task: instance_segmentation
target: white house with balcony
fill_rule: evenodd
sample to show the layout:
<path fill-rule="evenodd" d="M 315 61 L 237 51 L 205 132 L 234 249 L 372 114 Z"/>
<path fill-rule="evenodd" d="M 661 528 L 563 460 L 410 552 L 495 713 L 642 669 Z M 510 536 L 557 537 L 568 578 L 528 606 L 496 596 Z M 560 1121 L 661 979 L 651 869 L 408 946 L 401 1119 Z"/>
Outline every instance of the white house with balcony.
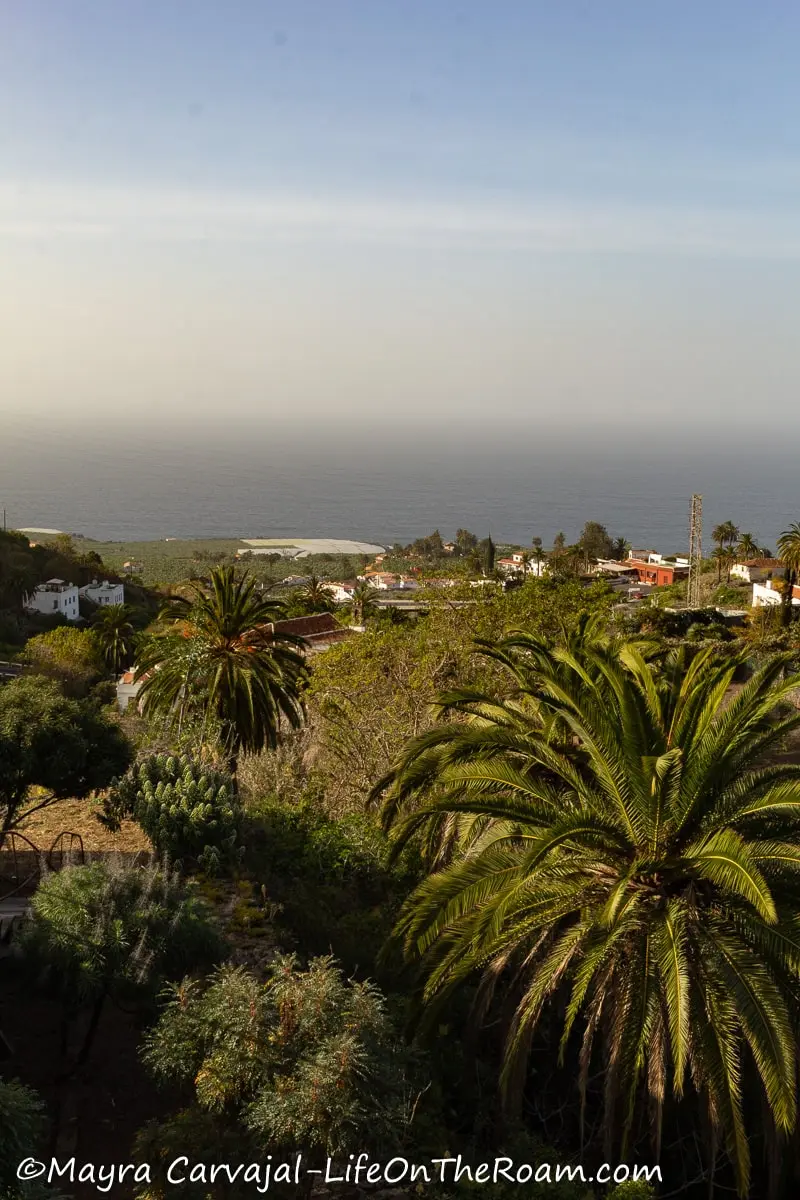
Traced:
<path fill-rule="evenodd" d="M 80 620 L 79 605 L 79 590 L 77 586 L 56 578 L 37 585 L 33 593 L 28 595 L 25 606 L 30 611 L 52 616 L 59 615 L 71 621 Z"/>
<path fill-rule="evenodd" d="M 99 606 L 116 606 L 124 604 L 124 585 L 120 583 L 111 583 L 107 581 L 99 582 L 96 580 L 80 589 L 80 596 Z"/>

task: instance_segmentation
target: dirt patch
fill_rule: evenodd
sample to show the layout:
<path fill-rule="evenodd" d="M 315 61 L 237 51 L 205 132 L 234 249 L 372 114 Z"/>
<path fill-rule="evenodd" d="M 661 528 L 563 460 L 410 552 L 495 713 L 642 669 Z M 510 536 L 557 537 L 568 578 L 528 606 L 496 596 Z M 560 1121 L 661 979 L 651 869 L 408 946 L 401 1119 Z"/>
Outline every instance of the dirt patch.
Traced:
<path fill-rule="evenodd" d="M 131 853 L 151 850 L 150 842 L 140 828 L 132 821 L 124 821 L 119 833 L 113 834 L 102 826 L 96 817 L 97 806 L 92 800 L 64 800 L 40 810 L 22 822 L 19 830 L 41 850 L 48 851 L 59 836 L 66 832 L 77 834 L 81 837 L 86 851 L 97 851 Z"/>

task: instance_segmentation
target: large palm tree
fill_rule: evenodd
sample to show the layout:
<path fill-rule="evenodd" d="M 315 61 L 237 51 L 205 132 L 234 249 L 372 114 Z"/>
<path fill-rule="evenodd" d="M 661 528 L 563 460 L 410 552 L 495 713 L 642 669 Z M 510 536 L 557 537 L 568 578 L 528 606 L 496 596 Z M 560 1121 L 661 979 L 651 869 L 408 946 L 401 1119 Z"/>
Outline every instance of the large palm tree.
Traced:
<path fill-rule="evenodd" d="M 733 545 L 739 540 L 740 534 L 738 527 L 732 521 L 728 520 L 714 527 L 712 531 L 712 538 L 718 545 L 721 548 L 727 545 Z"/>
<path fill-rule="evenodd" d="M 302 693 L 306 675 L 301 639 L 275 629 L 273 624 L 283 616 L 284 604 L 257 592 L 254 580 L 246 575 L 237 579 L 232 566 L 213 569 L 209 589 L 194 584 L 189 595 L 170 597 L 161 615 L 162 631 L 151 639 L 137 667 L 137 678 L 143 680 L 140 696 L 143 711 L 161 713 L 178 723 L 190 712 L 201 715 L 205 728 L 216 726 L 231 771 L 235 778 L 239 754 L 276 747 L 283 720 L 294 729 L 303 722 Z"/>
<path fill-rule="evenodd" d="M 734 699 L 729 692 L 738 661 L 715 650 L 677 651 L 655 664 L 637 646 L 617 647 L 588 638 L 556 651 L 524 634 L 481 650 L 508 675 L 504 694 L 456 693 L 441 698 L 442 724 L 414 741 L 375 793 L 386 792 L 384 814 L 400 845 L 423 834 L 432 871 L 405 904 L 395 931 L 409 957 L 422 963 L 425 1003 L 433 1013 L 469 978 L 480 978 L 479 1009 L 502 986 L 516 1005 L 508 1030 L 501 1082 L 506 1099 L 521 1091 L 531 1040 L 548 1005 L 563 1020 L 562 1053 L 577 1054 L 582 1095 L 601 1050 L 605 1063 L 604 1117 L 607 1134 L 623 1157 L 639 1133 L 640 1100 L 649 1095 L 658 1154 L 664 1105 L 681 1098 L 688 1081 L 706 1102 L 714 1138 L 722 1137 L 743 1195 L 749 1182 L 749 1154 L 743 1114 L 743 1090 L 760 1086 L 776 1129 L 789 1132 L 796 1120 L 797 990 L 800 977 L 800 765 L 768 765 L 769 754 L 800 721 L 800 711 L 781 708 L 800 678 L 785 678 L 789 658 L 779 656 L 755 674 Z"/>
<path fill-rule="evenodd" d="M 299 593 L 298 598 L 309 614 L 331 612 L 335 610 L 335 602 L 329 585 L 320 580 L 313 572 Z"/>
<path fill-rule="evenodd" d="M 131 662 L 133 656 L 136 635 L 130 620 L 130 609 L 125 604 L 105 606 L 98 609 L 92 619 L 92 629 L 105 663 L 110 670 L 117 673 Z"/>
<path fill-rule="evenodd" d="M 356 625 L 363 625 L 368 614 L 375 611 L 377 604 L 377 593 L 367 580 L 359 580 L 353 590 L 351 598 L 353 617 Z"/>
<path fill-rule="evenodd" d="M 793 523 L 787 530 L 782 533 L 777 542 L 778 552 L 786 567 L 786 574 L 784 598 L 784 623 L 789 624 L 792 618 L 792 609 L 793 589 L 800 575 L 800 523 Z"/>
<path fill-rule="evenodd" d="M 737 560 L 747 560 L 756 558 L 759 554 L 759 548 L 755 539 L 750 532 L 740 534 L 736 550 Z"/>

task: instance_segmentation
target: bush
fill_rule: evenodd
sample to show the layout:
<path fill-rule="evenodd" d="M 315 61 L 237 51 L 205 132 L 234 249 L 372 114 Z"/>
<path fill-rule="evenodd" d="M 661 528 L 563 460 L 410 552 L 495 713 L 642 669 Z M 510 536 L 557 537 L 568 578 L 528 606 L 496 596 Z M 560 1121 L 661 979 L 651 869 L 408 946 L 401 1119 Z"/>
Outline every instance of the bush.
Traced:
<path fill-rule="evenodd" d="M 338 820 L 329 817 L 311 802 L 306 801 L 296 805 L 284 803 L 270 798 L 251 805 L 248 811 L 252 834 L 247 840 L 259 868 L 279 875 L 302 876 L 323 882 L 358 881 L 364 883 L 376 882 L 384 877 L 387 848 L 386 839 L 374 821 L 364 815 L 352 814 Z"/>
<path fill-rule="evenodd" d="M 268 1148 L 275 1155 L 302 1151 L 307 1161 L 323 1162 L 326 1155 L 340 1156 L 363 1149 L 378 1153 L 402 1146 L 412 1115 L 406 1103 L 411 1083 L 413 1059 L 396 1034 L 381 994 L 370 982 L 349 982 L 331 958 L 317 958 L 301 971 L 294 956 L 280 956 L 273 963 L 266 983 L 245 969 L 225 965 L 205 984 L 188 980 L 176 986 L 155 1028 L 145 1039 L 144 1061 L 161 1083 L 192 1089 L 191 1106 L 172 1120 L 162 1120 L 144 1130 L 137 1141 L 136 1154 L 151 1162 L 168 1161 L 176 1143 L 195 1145 L 199 1139 L 192 1130 L 202 1131 L 204 1153 L 219 1162 L 219 1147 L 241 1159 Z"/>
<path fill-rule="evenodd" d="M 209 872 L 217 871 L 236 854 L 243 814 L 230 776 L 184 756 L 179 757 L 157 754 L 136 763 L 121 780 L 115 780 L 98 816 L 105 826 L 115 832 L 119 830 L 121 820 L 131 818 L 139 824 L 159 854 L 175 861 L 196 863 Z"/>
<path fill-rule="evenodd" d="M 14 1200 L 23 1193 L 16 1179 L 16 1166 L 22 1159 L 34 1152 L 43 1135 L 45 1126 L 43 1104 L 35 1092 L 16 1081 L 7 1082 L 0 1080 L 0 1197 L 4 1200 Z"/>
<path fill-rule="evenodd" d="M 178 877 L 154 866 L 128 868 L 96 863 L 87 866 L 69 867 L 46 877 L 33 896 L 31 917 L 24 923 L 16 939 L 24 965 L 42 987 L 61 998 L 66 1022 L 77 1017 L 85 1008 L 92 1007 L 92 1016 L 77 1061 L 87 1058 L 104 1003 L 109 999 L 126 1006 L 149 1007 L 165 982 L 196 969 L 206 969 L 221 958 L 225 947 L 205 905 L 182 885 Z"/>

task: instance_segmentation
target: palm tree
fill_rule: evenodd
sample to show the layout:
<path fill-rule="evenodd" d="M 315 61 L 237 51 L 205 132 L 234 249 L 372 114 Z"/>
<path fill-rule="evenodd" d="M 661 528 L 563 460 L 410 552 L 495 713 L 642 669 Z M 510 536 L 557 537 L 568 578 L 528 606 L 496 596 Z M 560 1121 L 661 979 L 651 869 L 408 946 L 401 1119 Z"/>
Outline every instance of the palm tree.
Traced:
<path fill-rule="evenodd" d="M 298 597 L 309 614 L 331 612 L 335 610 L 335 603 L 329 585 L 320 580 L 313 572 L 309 578 L 307 583 L 301 590 Z"/>
<path fill-rule="evenodd" d="M 353 617 L 356 625 L 364 625 L 366 616 L 377 608 L 377 599 L 376 590 L 365 580 L 361 580 L 356 584 L 351 597 Z"/>
<path fill-rule="evenodd" d="M 109 669 L 116 674 L 131 662 L 133 655 L 136 635 L 130 620 L 130 608 L 123 604 L 102 607 L 97 610 L 92 619 L 92 626 L 95 638 L 105 662 Z"/>
<path fill-rule="evenodd" d="M 619 562 L 625 558 L 630 547 L 629 542 L 623 537 L 617 537 L 612 544 L 612 557 Z"/>
<path fill-rule="evenodd" d="M 750 533 L 742 533 L 739 538 L 738 544 L 736 548 L 737 560 L 746 560 L 756 558 L 759 554 L 759 548 L 755 539 Z"/>
<path fill-rule="evenodd" d="M 739 539 L 740 535 L 739 530 L 732 521 L 726 521 L 716 526 L 712 531 L 712 538 L 718 545 L 721 548 L 726 545 L 734 545 Z"/>
<path fill-rule="evenodd" d="M 777 542 L 778 552 L 786 567 L 786 575 L 784 591 L 784 624 L 790 624 L 792 617 L 792 607 L 793 589 L 800 575 L 800 523 L 793 523 L 787 530 L 782 533 Z"/>
<path fill-rule="evenodd" d="M 521 633 L 498 644 L 481 643 L 481 652 L 509 678 L 503 693 L 458 692 L 440 698 L 442 724 L 411 742 L 393 771 L 375 789 L 386 794 L 383 817 L 400 847 L 422 834 L 432 871 L 404 905 L 394 935 L 423 969 L 423 1002 L 433 1016 L 469 978 L 481 978 L 477 1007 L 485 1014 L 498 987 L 509 989 L 516 1006 L 506 1037 L 501 1086 L 507 1102 L 521 1093 L 531 1041 L 548 1006 L 563 1022 L 561 1054 L 576 1054 L 583 1098 L 599 1041 L 605 1054 L 605 1132 L 624 1157 L 637 1135 L 643 1098 L 650 1097 L 658 1157 L 665 1104 L 680 1100 L 688 1081 L 707 1104 L 714 1142 L 721 1136 L 743 1195 L 748 1188 L 749 1156 L 742 1097 L 760 1084 L 774 1130 L 790 1132 L 796 1121 L 797 990 L 800 974 L 800 765 L 766 765 L 769 755 L 800 722 L 800 711 L 782 706 L 800 678 L 784 678 L 791 656 L 778 656 L 754 675 L 734 700 L 727 695 L 739 660 L 714 649 L 673 651 L 659 663 L 649 662 L 639 648 L 588 639 L 557 650 Z"/>
<path fill-rule="evenodd" d="M 276 747 L 284 719 L 294 729 L 302 723 L 304 713 L 302 695 L 307 670 L 301 653 L 302 639 L 273 628 L 284 612 L 284 604 L 256 592 L 255 580 L 246 575 L 237 579 L 231 566 L 213 569 L 209 589 L 195 585 L 188 596 L 170 596 L 160 618 L 165 630 L 151 639 L 139 662 L 136 678 L 143 680 L 140 696 L 143 712 L 162 713 L 179 724 L 189 711 L 201 715 L 204 729 L 217 724 L 223 751 L 234 779 L 240 754 Z"/>
<path fill-rule="evenodd" d="M 538 536 L 532 538 L 532 548 L 536 560 L 537 570 L 537 577 L 541 577 L 541 561 L 543 556 L 542 545 L 542 538 Z"/>
<path fill-rule="evenodd" d="M 719 574 L 723 568 L 726 570 L 726 582 L 729 584 L 732 567 L 737 563 L 737 556 L 735 550 L 729 545 L 714 551 L 714 555 L 718 560 L 718 583 L 719 581 Z"/>
<path fill-rule="evenodd" d="M 717 583 L 721 583 L 721 576 L 723 568 L 727 568 L 729 579 L 731 560 L 731 551 L 729 547 L 722 545 L 718 545 L 714 550 L 711 557 L 716 561 L 717 567 Z"/>

